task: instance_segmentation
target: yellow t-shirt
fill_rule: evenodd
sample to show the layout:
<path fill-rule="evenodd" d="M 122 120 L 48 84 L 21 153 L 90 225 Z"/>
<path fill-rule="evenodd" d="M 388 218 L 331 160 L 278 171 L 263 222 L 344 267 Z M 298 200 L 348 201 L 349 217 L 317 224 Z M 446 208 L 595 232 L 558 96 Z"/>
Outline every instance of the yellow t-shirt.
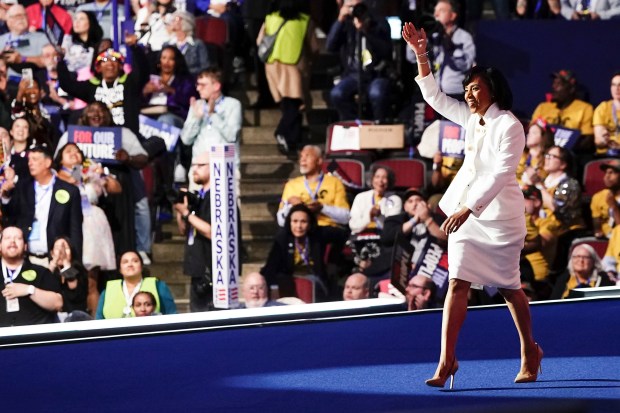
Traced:
<path fill-rule="evenodd" d="M 542 153 L 540 157 L 531 157 L 528 152 L 524 151 L 517 167 L 517 179 L 520 185 L 522 184 L 522 176 L 526 169 L 530 167 L 537 169 L 537 173 L 543 181 L 547 176 L 547 172 L 543 169 L 544 165 L 544 157 Z"/>
<path fill-rule="evenodd" d="M 346 196 L 346 192 L 343 184 L 338 178 L 331 175 L 323 175 L 323 179 L 317 191 L 318 181 L 314 180 L 307 184 L 311 191 L 307 191 L 305 179 L 303 176 L 292 179 L 288 181 L 284 188 L 279 208 L 283 208 L 284 204 L 290 197 L 297 196 L 306 204 L 313 202 L 313 196 L 324 205 L 333 206 L 348 209 L 350 209 Z M 318 225 L 323 226 L 337 226 L 336 222 L 325 214 L 321 213 L 317 216 Z"/>
<path fill-rule="evenodd" d="M 620 226 L 616 226 L 612 231 L 612 235 L 611 235 L 607 249 L 604 257 L 614 257 L 616 264 L 616 272 L 620 274 Z"/>
<path fill-rule="evenodd" d="M 620 124 L 617 123 L 613 116 L 613 100 L 605 101 L 598 105 L 594 111 L 593 118 L 593 125 L 596 126 L 598 125 L 606 127 L 610 135 L 610 140 L 620 146 Z M 597 148 L 597 154 L 606 154 L 606 148 Z M 620 108 L 616 108 L 616 119 L 620 120 Z"/>
<path fill-rule="evenodd" d="M 580 130 L 582 135 L 593 135 L 593 106 L 576 98 L 572 103 L 562 110 L 558 109 L 556 103 L 552 102 L 545 102 L 538 105 L 532 116 L 532 123 L 541 117 L 546 122 L 550 124 L 557 124 L 567 128 Z"/>
<path fill-rule="evenodd" d="M 462 158 L 451 157 L 445 156 L 442 160 L 442 167 L 441 171 L 442 175 L 447 181 L 448 185 L 452 181 L 461 167 L 463 163 L 464 159 Z"/>
<path fill-rule="evenodd" d="M 603 233 L 608 237 L 611 235 L 612 228 L 617 224 L 613 222 L 613 218 L 610 220 L 609 206 L 608 205 L 606 199 L 610 191 L 609 189 L 603 189 L 593 195 L 590 206 L 593 219 L 597 219 L 601 221 L 601 228 Z M 619 204 L 620 204 L 620 200 L 616 199 Z"/>
<path fill-rule="evenodd" d="M 526 255 L 525 257 L 530 263 L 532 267 L 536 281 L 544 281 L 547 277 L 549 269 L 549 264 L 540 250 Z M 533 241 L 539 234 L 538 224 L 541 222 L 541 218 L 537 218 L 532 222 L 531 216 L 526 213 L 526 230 L 527 228 L 526 242 Z"/>

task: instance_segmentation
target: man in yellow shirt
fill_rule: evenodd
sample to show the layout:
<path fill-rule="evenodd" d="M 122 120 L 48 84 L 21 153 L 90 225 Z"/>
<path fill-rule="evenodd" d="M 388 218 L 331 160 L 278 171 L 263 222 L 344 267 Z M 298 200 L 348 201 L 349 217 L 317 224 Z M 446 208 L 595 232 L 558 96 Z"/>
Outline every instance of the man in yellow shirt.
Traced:
<path fill-rule="evenodd" d="M 594 135 L 596 150 L 596 154 L 600 156 L 620 156 L 620 72 L 616 72 L 612 77 L 610 90 L 612 99 L 599 104 L 595 110 L 593 115 Z"/>
<path fill-rule="evenodd" d="M 323 159 L 321 149 L 314 145 L 307 145 L 301 150 L 299 161 L 301 176 L 290 180 L 285 185 L 277 215 L 279 225 L 283 226 L 289 211 L 291 207 L 300 203 L 306 204 L 315 215 L 320 226 L 348 226 L 350 207 L 346 197 L 345 187 L 337 177 L 324 174 L 322 170 Z"/>
<path fill-rule="evenodd" d="M 612 229 L 620 223 L 620 159 L 613 159 L 599 167 L 606 173 L 603 177 L 605 188 L 593 195 L 590 206 L 592 214 L 594 235 L 599 238 L 606 237 L 610 237 Z"/>
<path fill-rule="evenodd" d="M 560 70 L 552 75 L 553 79 L 551 97 L 551 101 L 539 104 L 533 113 L 531 121 L 534 122 L 541 119 L 546 123 L 550 125 L 558 125 L 568 129 L 580 130 L 580 136 L 574 148 L 575 151 L 581 153 L 589 153 L 593 151 L 593 128 L 592 124 L 593 112 L 593 107 L 588 103 L 576 98 L 576 89 L 577 81 L 573 73 L 569 70 Z"/>

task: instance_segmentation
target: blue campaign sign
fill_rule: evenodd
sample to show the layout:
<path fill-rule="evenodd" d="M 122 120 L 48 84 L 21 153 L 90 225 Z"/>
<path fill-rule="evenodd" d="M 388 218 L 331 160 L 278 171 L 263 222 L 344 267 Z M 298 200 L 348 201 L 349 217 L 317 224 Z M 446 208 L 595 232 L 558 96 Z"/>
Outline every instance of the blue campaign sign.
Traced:
<path fill-rule="evenodd" d="M 82 151 L 85 157 L 101 163 L 112 164 L 118 163 L 115 158 L 116 151 L 122 148 L 122 129 L 119 127 L 93 127 L 73 125 L 69 125 L 68 130 L 68 142 L 75 143 Z"/>
<path fill-rule="evenodd" d="M 464 158 L 465 142 L 465 130 L 455 123 L 445 120 L 440 121 L 439 142 L 439 149 L 444 157 Z"/>
<path fill-rule="evenodd" d="M 549 125 L 550 130 L 553 132 L 554 140 L 554 144 L 569 150 L 573 148 L 576 144 L 581 134 L 580 130 L 576 129 L 567 128 L 563 126 L 559 125 Z"/>
<path fill-rule="evenodd" d="M 180 135 L 181 129 L 170 125 L 159 122 L 144 115 L 139 115 L 139 132 L 146 140 L 154 136 L 162 138 L 165 141 L 168 152 L 173 152 Z"/>
<path fill-rule="evenodd" d="M 429 237 L 429 241 L 425 244 L 423 252 L 421 253 L 415 266 L 411 272 L 411 276 L 421 274 L 431 278 L 437 287 L 437 297 L 444 297 L 447 291 L 449 278 L 447 249 L 441 246 L 433 237 Z"/>

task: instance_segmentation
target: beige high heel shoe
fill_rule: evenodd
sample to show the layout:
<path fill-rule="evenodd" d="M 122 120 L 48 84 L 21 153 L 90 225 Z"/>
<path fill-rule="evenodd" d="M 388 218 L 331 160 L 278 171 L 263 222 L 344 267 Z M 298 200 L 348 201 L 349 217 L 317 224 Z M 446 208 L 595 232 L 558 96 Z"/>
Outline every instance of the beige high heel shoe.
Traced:
<path fill-rule="evenodd" d="M 535 342 L 537 350 L 537 361 L 536 366 L 533 372 L 528 371 L 524 372 L 519 372 L 516 377 L 514 381 L 516 383 L 522 383 L 535 382 L 537 379 L 539 373 L 542 374 L 542 364 L 541 364 L 543 356 L 543 351 L 537 343 Z"/>
<path fill-rule="evenodd" d="M 458 370 L 459 366 L 458 361 L 454 358 L 451 365 L 449 369 L 446 370 L 445 375 L 442 375 L 440 371 L 439 375 L 425 381 L 426 385 L 433 387 L 439 387 L 443 388 L 449 376 L 450 378 L 450 388 L 452 391 L 454 384 L 454 379 L 455 375 Z"/>

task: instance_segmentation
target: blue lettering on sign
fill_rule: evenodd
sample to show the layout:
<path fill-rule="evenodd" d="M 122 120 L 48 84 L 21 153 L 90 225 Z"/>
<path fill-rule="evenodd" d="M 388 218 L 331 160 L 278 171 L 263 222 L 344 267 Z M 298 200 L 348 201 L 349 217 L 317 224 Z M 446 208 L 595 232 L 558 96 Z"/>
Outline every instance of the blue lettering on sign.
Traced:
<path fill-rule="evenodd" d="M 218 271 L 217 279 L 216 280 L 216 284 L 224 284 L 224 282 L 221 271 Z"/>
<path fill-rule="evenodd" d="M 222 241 L 221 239 L 217 239 L 216 242 L 216 252 L 217 254 L 221 254 L 223 251 L 222 245 Z M 218 261 L 219 264 L 219 259 Z M 219 258 L 219 256 L 217 257 Z"/>

